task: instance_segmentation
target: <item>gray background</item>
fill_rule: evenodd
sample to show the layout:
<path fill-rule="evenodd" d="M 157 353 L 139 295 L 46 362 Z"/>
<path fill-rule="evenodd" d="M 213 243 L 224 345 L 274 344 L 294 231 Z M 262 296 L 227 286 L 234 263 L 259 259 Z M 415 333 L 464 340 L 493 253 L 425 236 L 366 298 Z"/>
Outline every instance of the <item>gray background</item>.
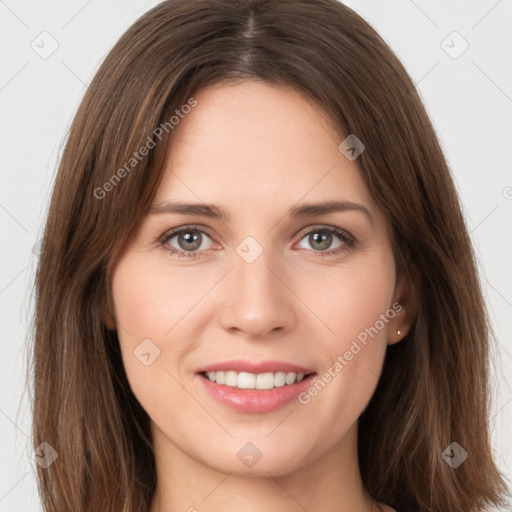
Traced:
<path fill-rule="evenodd" d="M 32 310 L 31 289 L 36 261 L 35 247 L 39 239 L 60 152 L 73 115 L 89 81 L 103 58 L 118 38 L 135 19 L 158 2 L 79 0 L 46 2 L 7 0 L 0 2 L 0 155 L 0 220 L 2 243 L 2 262 L 0 269 L 1 354 L 0 361 L 0 512 L 40 510 L 35 480 L 35 465 L 30 444 L 30 408 L 25 391 L 26 343 Z M 436 128 L 453 171 L 478 257 L 481 277 L 498 341 L 496 352 L 498 364 L 493 373 L 492 433 L 496 460 L 512 481 L 512 343 L 510 339 L 512 327 L 512 180 L 510 148 L 512 137 L 512 0 L 451 1 L 401 0 L 346 1 L 374 26 L 399 56 L 416 83 Z"/>

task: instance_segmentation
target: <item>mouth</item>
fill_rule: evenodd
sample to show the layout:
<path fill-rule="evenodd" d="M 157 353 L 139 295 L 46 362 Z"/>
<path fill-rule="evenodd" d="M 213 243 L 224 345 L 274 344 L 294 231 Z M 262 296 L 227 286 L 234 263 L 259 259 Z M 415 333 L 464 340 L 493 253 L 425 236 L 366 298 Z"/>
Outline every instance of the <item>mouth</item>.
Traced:
<path fill-rule="evenodd" d="M 306 373 L 287 372 L 283 371 L 261 373 L 257 374 L 248 372 L 224 371 L 219 371 L 199 372 L 200 375 L 213 383 L 233 388 L 249 390 L 267 390 L 289 386 L 299 383 L 315 374 L 314 372 Z"/>
<path fill-rule="evenodd" d="M 313 383 L 317 373 L 304 367 L 278 362 L 256 363 L 236 361 L 231 361 L 200 369 L 196 374 L 202 389 L 211 398 L 220 404 L 238 412 L 247 413 L 268 413 L 276 410 L 293 401 Z"/>

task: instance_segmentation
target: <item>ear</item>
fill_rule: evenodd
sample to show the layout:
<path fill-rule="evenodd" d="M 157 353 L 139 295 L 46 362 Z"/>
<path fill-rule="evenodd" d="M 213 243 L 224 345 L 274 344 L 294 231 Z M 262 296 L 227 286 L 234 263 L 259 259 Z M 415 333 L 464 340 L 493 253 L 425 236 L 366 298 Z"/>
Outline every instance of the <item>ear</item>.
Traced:
<path fill-rule="evenodd" d="M 104 308 L 102 315 L 104 325 L 105 325 L 108 330 L 115 331 L 117 328 L 116 322 L 114 317 L 110 311 L 106 308 Z"/>
<path fill-rule="evenodd" d="M 418 302 L 417 283 L 417 272 L 412 265 L 410 271 L 403 269 L 398 276 L 392 303 L 392 309 L 396 312 L 395 316 L 391 319 L 388 325 L 388 345 L 392 345 L 402 340 L 409 332 L 417 313 Z"/>
<path fill-rule="evenodd" d="M 108 330 L 113 331 L 117 330 L 117 324 L 113 310 L 112 300 L 109 292 L 107 292 L 107 296 L 103 298 L 103 302 L 101 306 L 101 315 L 103 323 Z"/>

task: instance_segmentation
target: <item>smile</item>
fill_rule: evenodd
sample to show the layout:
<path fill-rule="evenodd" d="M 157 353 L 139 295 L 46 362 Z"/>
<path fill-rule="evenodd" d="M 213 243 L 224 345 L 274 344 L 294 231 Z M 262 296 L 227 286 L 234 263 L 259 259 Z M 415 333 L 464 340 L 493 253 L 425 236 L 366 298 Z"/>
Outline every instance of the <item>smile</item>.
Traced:
<path fill-rule="evenodd" d="M 195 377 L 206 396 L 223 406 L 241 413 L 269 413 L 279 409 L 287 404 L 298 402 L 297 397 L 311 385 L 317 376 L 316 372 L 309 373 L 286 371 L 280 371 L 256 373 L 230 370 L 211 370 L 197 373 Z"/>
<path fill-rule="evenodd" d="M 240 389 L 245 389 L 266 390 L 285 386 L 289 386 L 302 381 L 305 377 L 305 373 L 300 373 L 279 371 L 275 373 L 271 372 L 256 374 L 247 372 L 225 371 L 212 371 L 203 373 L 207 379 L 214 383 Z"/>

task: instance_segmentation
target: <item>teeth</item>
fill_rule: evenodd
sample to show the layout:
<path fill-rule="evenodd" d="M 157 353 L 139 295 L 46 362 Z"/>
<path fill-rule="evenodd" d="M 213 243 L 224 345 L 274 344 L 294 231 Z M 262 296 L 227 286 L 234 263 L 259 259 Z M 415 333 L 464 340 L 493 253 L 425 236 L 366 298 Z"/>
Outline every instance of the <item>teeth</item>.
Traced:
<path fill-rule="evenodd" d="M 268 373 L 258 374 L 256 377 L 255 387 L 260 390 L 265 389 L 272 389 L 274 386 L 274 374 L 270 372 Z"/>
<path fill-rule="evenodd" d="M 208 372 L 212 374 L 211 378 L 209 379 L 220 384 L 225 384 L 225 372 Z"/>
<path fill-rule="evenodd" d="M 231 387 L 237 387 L 238 383 L 238 376 L 236 372 L 232 371 L 227 371 L 229 372 L 225 372 L 225 385 Z M 216 375 L 215 374 L 215 379 L 216 379 Z M 216 374 L 217 372 L 214 373 Z"/>
<path fill-rule="evenodd" d="M 291 385 L 300 382 L 305 378 L 303 373 L 297 374 L 293 372 L 278 372 L 274 373 L 270 372 L 259 374 L 254 374 L 246 372 L 224 371 L 217 371 L 215 372 L 206 372 L 207 377 L 211 382 L 241 389 L 255 389 L 262 390 L 271 389 L 275 387 L 282 387 L 286 385 Z"/>
<path fill-rule="evenodd" d="M 277 372 L 274 376 L 274 387 L 281 387 L 285 385 L 286 383 L 286 373 L 284 372 Z"/>
<path fill-rule="evenodd" d="M 238 375 L 238 383 L 237 387 L 241 389 L 255 389 L 256 385 L 256 375 L 254 374 L 249 373 L 245 372 L 240 372 Z"/>

